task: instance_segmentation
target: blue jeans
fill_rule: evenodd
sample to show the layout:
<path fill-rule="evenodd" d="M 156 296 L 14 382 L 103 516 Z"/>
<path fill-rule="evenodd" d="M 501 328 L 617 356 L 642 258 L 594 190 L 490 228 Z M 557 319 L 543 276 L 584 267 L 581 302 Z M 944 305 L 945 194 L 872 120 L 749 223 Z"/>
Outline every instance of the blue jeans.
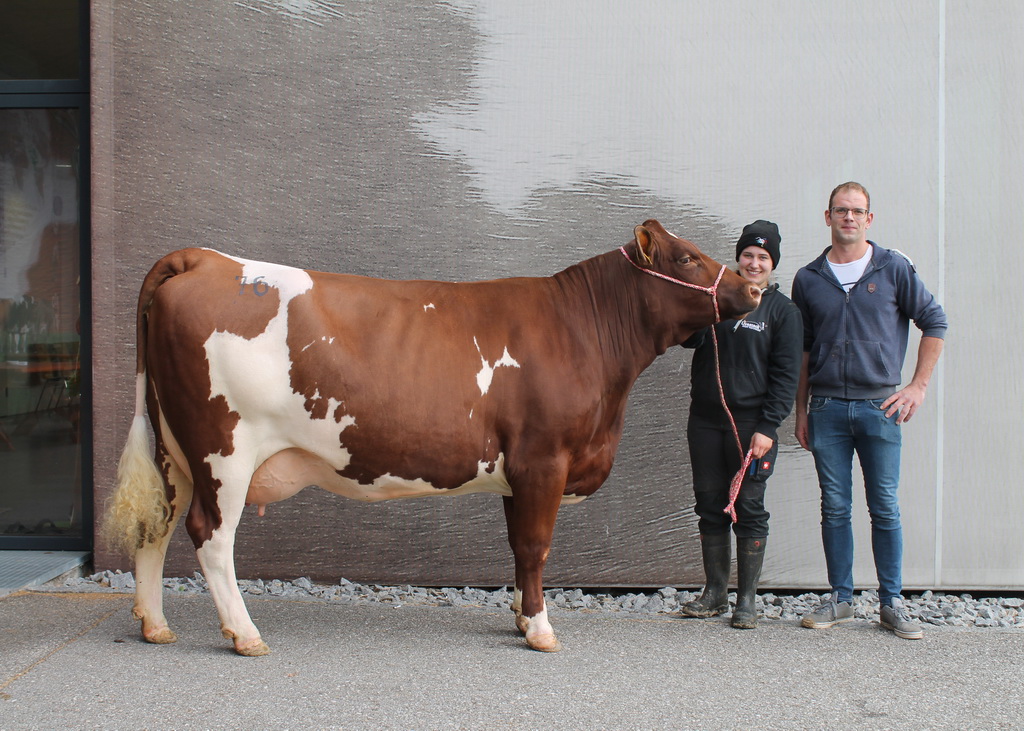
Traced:
<path fill-rule="evenodd" d="M 881 604 L 886 605 L 902 591 L 901 565 L 903 541 L 897 494 L 900 468 L 901 428 L 896 422 L 896 417 L 886 418 L 881 406 L 882 400 L 848 400 L 825 397 L 811 397 L 808 417 L 808 435 L 821 489 L 822 538 L 830 585 L 840 601 L 852 601 L 853 589 L 852 473 L 853 455 L 857 453 L 863 473 L 866 497 L 871 523 L 872 546 Z"/>

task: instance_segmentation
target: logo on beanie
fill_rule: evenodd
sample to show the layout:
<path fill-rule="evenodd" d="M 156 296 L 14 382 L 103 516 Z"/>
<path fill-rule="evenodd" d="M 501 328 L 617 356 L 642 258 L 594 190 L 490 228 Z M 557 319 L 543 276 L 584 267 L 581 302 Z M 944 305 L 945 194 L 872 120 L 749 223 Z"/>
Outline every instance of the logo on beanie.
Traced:
<path fill-rule="evenodd" d="M 759 236 L 755 238 L 755 242 L 758 246 L 765 247 L 766 247 L 767 241 L 765 238 Z"/>

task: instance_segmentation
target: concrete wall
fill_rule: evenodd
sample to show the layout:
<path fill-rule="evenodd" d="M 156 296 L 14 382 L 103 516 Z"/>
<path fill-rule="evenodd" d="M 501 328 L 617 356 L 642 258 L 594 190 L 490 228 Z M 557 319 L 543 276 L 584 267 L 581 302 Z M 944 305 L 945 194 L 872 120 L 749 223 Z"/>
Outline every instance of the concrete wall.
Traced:
<path fill-rule="evenodd" d="M 629 241 L 634 225 L 652 216 L 728 263 L 741 226 L 757 217 L 778 221 L 784 239 L 777 278 L 787 292 L 794 272 L 829 243 L 822 215 L 832 186 L 856 178 L 872 191 L 873 240 L 909 254 L 951 317 L 950 336 L 923 410 L 905 429 L 903 496 L 907 587 L 1024 587 L 1016 530 L 1024 516 L 1024 494 L 1013 481 L 1019 461 L 1011 442 L 1024 424 L 1017 373 L 1022 347 L 1012 333 L 1021 301 L 1019 227 L 1024 61 L 1012 50 L 1024 27 L 1024 10 L 1013 4 L 941 2 L 904 6 L 873 0 L 845 10 L 819 4 L 553 2 L 468 0 L 435 3 L 254 0 L 235 2 L 93 2 L 93 167 L 96 492 L 99 506 L 106 499 L 132 410 L 135 296 L 145 271 L 161 254 L 183 246 L 207 246 L 249 258 L 390 278 L 470 279 L 546 274 Z M 447 584 L 507 584 L 513 580 L 499 499 L 487 495 L 367 505 L 308 490 L 259 519 L 247 513 L 236 543 L 239 575 Z M 644 373 L 631 397 L 626 432 L 611 479 L 591 500 L 562 510 L 546 575 L 548 585 L 698 585 L 701 577 L 684 429 L 688 395 L 688 354 L 674 348 Z M 824 587 L 814 466 L 786 424 L 778 470 L 768 489 L 773 526 L 763 583 L 779 587 Z M 857 584 L 874 586 L 865 508 L 857 497 Z M 168 558 L 169 576 L 199 568 L 181 528 Z M 101 543 L 96 549 L 99 567 L 127 566 Z"/>

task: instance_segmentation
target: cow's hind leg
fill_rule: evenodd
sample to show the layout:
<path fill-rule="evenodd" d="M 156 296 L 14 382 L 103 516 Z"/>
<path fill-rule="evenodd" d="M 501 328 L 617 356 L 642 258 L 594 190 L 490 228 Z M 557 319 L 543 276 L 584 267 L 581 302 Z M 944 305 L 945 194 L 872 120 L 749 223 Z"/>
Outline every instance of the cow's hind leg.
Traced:
<path fill-rule="evenodd" d="M 528 646 L 539 651 L 554 652 L 561 650 L 561 646 L 548 620 L 543 591 L 543 570 L 548 557 L 556 518 L 561 499 L 561 489 L 536 490 L 529 486 L 525 489 L 513 490 L 513 498 L 505 498 L 505 508 L 509 538 L 515 559 L 515 594 L 513 609 L 516 615 L 516 626 L 525 635 Z"/>
<path fill-rule="evenodd" d="M 232 640 L 236 653 L 246 656 L 261 656 L 269 653 L 270 649 L 263 641 L 246 608 L 237 584 L 233 553 L 236 529 L 242 513 L 249 476 L 226 479 L 222 478 L 222 486 L 216 491 L 210 490 L 207 494 L 214 496 L 215 505 L 194 498 L 187 522 L 188 531 L 197 549 L 197 554 L 218 612 L 223 636 Z M 219 513 L 220 525 L 210 530 L 214 523 L 215 513 Z"/>
<path fill-rule="evenodd" d="M 192 483 L 171 460 L 165 459 L 167 482 L 174 497 L 170 502 L 171 511 L 166 531 L 162 536 L 146 543 L 137 550 L 135 557 L 135 573 L 136 587 L 133 615 L 142 622 L 142 634 L 145 641 L 156 644 L 167 644 L 175 642 L 177 637 L 169 627 L 163 611 L 163 569 L 167 548 L 178 520 L 191 501 Z"/>

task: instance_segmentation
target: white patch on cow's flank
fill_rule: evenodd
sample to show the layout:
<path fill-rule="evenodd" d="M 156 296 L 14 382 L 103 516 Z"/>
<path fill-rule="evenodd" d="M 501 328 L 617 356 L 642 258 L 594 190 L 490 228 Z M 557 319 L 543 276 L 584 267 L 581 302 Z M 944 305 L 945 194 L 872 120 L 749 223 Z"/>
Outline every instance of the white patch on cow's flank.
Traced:
<path fill-rule="evenodd" d="M 232 444 L 246 447 L 226 456 L 215 454 L 207 458 L 216 477 L 222 476 L 247 481 L 254 468 L 279 451 L 295 447 L 317 454 L 336 470 L 344 469 L 350 461 L 350 453 L 339 443 L 338 432 L 355 422 L 350 415 L 336 421 L 334 416 L 343 403 L 332 398 L 328 400 L 328 414 L 333 418 L 313 419 L 305 407 L 306 397 L 292 390 L 290 377 L 291 361 L 287 340 L 289 302 L 313 288 L 313 281 L 309 274 L 301 269 L 229 257 L 243 265 L 243 275 L 249 283 L 258 280 L 279 293 L 279 310 L 261 334 L 251 339 L 223 331 L 214 332 L 205 343 L 211 383 L 211 398 L 224 397 L 230 409 L 241 417 L 232 436 Z M 231 491 L 239 490 L 244 497 L 248 484 L 230 485 Z M 246 286 L 244 296 L 261 296 Z"/>
<path fill-rule="evenodd" d="M 343 430 L 347 428 L 356 424 L 356 420 L 354 416 L 346 414 L 339 419 L 336 422 L 341 428 Z"/>
<path fill-rule="evenodd" d="M 322 336 L 319 340 L 319 342 L 325 342 L 328 344 L 333 344 L 335 337 Z M 300 352 L 304 352 L 318 342 L 316 339 L 303 346 Z"/>
<path fill-rule="evenodd" d="M 428 303 L 428 304 L 423 306 L 424 312 L 428 311 L 430 309 L 436 309 L 435 305 L 432 303 Z"/>
<path fill-rule="evenodd" d="M 476 376 L 477 384 L 480 389 L 482 395 L 486 395 L 492 381 L 494 373 L 497 368 L 502 366 L 520 368 L 520 364 L 510 355 L 507 346 L 504 348 L 502 356 L 492 365 L 484 357 L 476 337 L 474 337 L 474 343 L 481 357 L 482 367 Z"/>

